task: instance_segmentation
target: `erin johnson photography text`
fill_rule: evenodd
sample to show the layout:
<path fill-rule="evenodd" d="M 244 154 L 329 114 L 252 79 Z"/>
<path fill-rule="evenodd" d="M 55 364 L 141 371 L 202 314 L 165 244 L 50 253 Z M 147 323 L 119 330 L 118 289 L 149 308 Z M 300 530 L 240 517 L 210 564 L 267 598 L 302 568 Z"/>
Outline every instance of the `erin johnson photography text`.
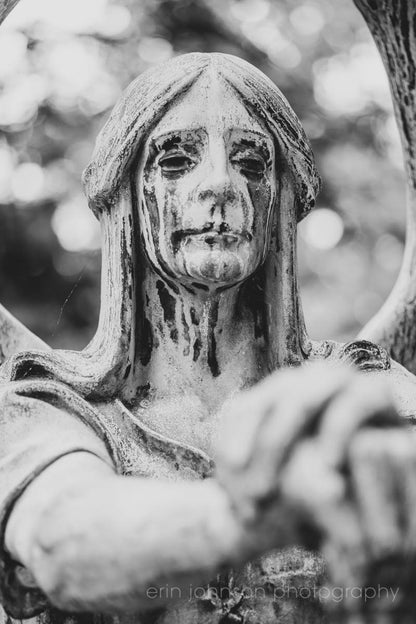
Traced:
<path fill-rule="evenodd" d="M 330 586 L 324 586 L 318 585 L 298 587 L 290 586 L 282 586 L 271 589 L 260 586 L 256 587 L 216 587 L 190 586 L 186 588 L 175 586 L 164 585 L 159 587 L 153 586 L 148 588 L 146 594 L 149 599 L 156 600 L 190 600 L 200 599 L 227 600 L 232 596 L 239 596 L 251 600 L 271 599 L 275 601 L 291 599 L 296 600 L 313 600 L 325 603 L 340 603 L 344 601 L 358 600 L 366 603 L 379 600 L 394 603 L 399 596 L 400 588 L 380 585 L 365 587 L 356 586 L 352 587 Z"/>

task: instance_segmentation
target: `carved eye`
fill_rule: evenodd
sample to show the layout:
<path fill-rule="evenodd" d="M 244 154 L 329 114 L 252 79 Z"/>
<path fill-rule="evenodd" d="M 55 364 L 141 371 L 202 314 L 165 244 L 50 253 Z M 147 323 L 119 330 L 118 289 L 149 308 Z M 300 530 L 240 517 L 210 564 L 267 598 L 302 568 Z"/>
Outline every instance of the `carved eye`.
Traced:
<path fill-rule="evenodd" d="M 239 158 L 234 161 L 239 168 L 242 174 L 249 178 L 258 180 L 262 178 L 265 172 L 266 165 L 263 159 L 259 157 L 247 157 L 243 158 Z"/>
<path fill-rule="evenodd" d="M 161 157 L 158 163 L 161 168 L 163 173 L 168 174 L 178 174 L 183 173 L 187 171 L 192 167 L 193 163 L 192 159 L 185 155 L 181 153 L 176 153 L 174 154 L 169 154 Z"/>

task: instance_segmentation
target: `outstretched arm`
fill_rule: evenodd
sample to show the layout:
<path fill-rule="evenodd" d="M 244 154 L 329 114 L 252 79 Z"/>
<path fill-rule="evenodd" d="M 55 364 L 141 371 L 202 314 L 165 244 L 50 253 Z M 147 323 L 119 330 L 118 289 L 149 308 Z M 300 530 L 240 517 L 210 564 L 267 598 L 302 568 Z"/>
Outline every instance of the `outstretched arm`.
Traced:
<path fill-rule="evenodd" d="M 272 376 L 224 408 L 224 417 L 229 423 L 220 436 L 221 444 L 217 460 L 218 479 L 194 482 L 167 482 L 161 480 L 116 476 L 109 464 L 93 455 L 94 447 L 85 430 L 74 431 L 71 440 L 80 437 L 79 447 L 93 452 L 73 452 L 57 459 L 38 475 L 24 491 L 11 511 L 6 529 L 5 544 L 13 559 L 21 563 L 34 577 L 34 585 L 40 588 L 54 605 L 64 610 L 102 612 L 154 609 L 157 605 L 158 586 L 182 587 L 188 597 L 190 584 L 209 582 L 224 565 L 237 563 L 271 549 L 301 542 L 296 533 L 296 512 L 290 507 L 290 495 L 282 497 L 282 473 L 297 440 L 305 435 L 326 404 L 349 380 L 349 371 L 335 371 L 325 379 L 326 383 L 317 385 L 320 375 L 317 369 L 312 378 L 297 371 Z M 73 423 L 73 416 L 57 423 L 60 412 L 50 407 L 52 414 L 44 426 L 46 432 L 50 423 L 60 440 L 65 422 Z M 34 436 L 39 434 L 36 418 L 49 407 L 41 402 L 27 424 L 35 427 Z M 43 446 L 55 443 L 42 436 Z M 299 395 L 299 383 L 306 391 Z M 16 410 L 12 403 L 8 414 Z"/>
<path fill-rule="evenodd" d="M 44 591 L 54 605 L 64 610 L 106 612 L 153 609 L 159 606 L 166 594 L 159 594 L 158 588 L 167 585 L 183 588 L 183 597 L 188 598 L 190 583 L 208 582 L 220 567 L 242 556 L 242 529 L 231 509 L 225 491 L 213 480 L 193 482 L 170 482 L 114 475 L 110 467 L 91 453 L 74 453 L 58 460 L 38 477 L 26 491 L 14 508 L 6 530 L 6 547 L 15 559 L 21 562 L 33 575 L 37 585 Z"/>

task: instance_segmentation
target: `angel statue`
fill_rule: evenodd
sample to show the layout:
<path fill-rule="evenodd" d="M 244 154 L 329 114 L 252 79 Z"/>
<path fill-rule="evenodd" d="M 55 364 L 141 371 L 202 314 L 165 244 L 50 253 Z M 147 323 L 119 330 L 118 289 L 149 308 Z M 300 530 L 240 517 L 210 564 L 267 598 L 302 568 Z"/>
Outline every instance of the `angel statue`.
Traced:
<path fill-rule="evenodd" d="M 96 149 L 84 174 L 85 193 L 102 229 L 102 294 L 99 326 L 91 343 L 81 352 L 51 350 L 2 310 L 0 336 L 2 350 L 0 420 L 0 593 L 5 623 L 29 619 L 40 624 L 104 622 L 118 624 L 318 624 L 331 619 L 379 617 L 411 622 L 415 611 L 412 595 L 416 550 L 416 446 L 410 426 L 416 410 L 416 384 L 410 355 L 415 349 L 412 297 L 413 228 L 398 292 L 360 340 L 345 344 L 311 342 L 303 320 L 296 275 L 296 226 L 314 205 L 320 184 L 311 148 L 295 113 L 277 87 L 255 67 L 230 55 L 194 53 L 180 56 L 142 74 L 126 89 L 97 139 Z M 401 63 L 389 64 L 391 81 L 402 86 L 394 92 L 409 164 L 416 148 L 414 98 L 416 6 L 409 0 L 357 1 L 371 25 L 385 25 L 384 35 L 375 37 L 387 61 L 402 49 Z M 355 600 L 354 589 L 380 591 L 387 590 L 374 601 Z M 397 354 L 398 334 L 408 337 L 397 363 L 389 353 Z M 408 166 L 410 197 L 414 197 L 415 168 Z M 16 3 L 3 1 L 3 15 Z M 335 589 L 346 588 L 341 602 Z M 379 346 L 365 338 L 378 335 Z"/>

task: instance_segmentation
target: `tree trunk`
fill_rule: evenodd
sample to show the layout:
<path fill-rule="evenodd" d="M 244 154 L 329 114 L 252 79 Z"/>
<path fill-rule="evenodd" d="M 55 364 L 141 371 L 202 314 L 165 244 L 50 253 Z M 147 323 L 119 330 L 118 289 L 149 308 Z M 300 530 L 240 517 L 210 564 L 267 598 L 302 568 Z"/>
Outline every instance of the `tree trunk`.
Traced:
<path fill-rule="evenodd" d="M 362 14 L 373 36 L 382 57 L 387 73 L 393 98 L 395 113 L 401 137 L 407 177 L 407 230 L 405 251 L 402 266 L 397 282 L 383 307 L 360 333 L 360 337 L 365 338 L 385 347 L 394 359 L 416 374 L 416 2 L 412 0 L 354 0 L 355 4 Z"/>

